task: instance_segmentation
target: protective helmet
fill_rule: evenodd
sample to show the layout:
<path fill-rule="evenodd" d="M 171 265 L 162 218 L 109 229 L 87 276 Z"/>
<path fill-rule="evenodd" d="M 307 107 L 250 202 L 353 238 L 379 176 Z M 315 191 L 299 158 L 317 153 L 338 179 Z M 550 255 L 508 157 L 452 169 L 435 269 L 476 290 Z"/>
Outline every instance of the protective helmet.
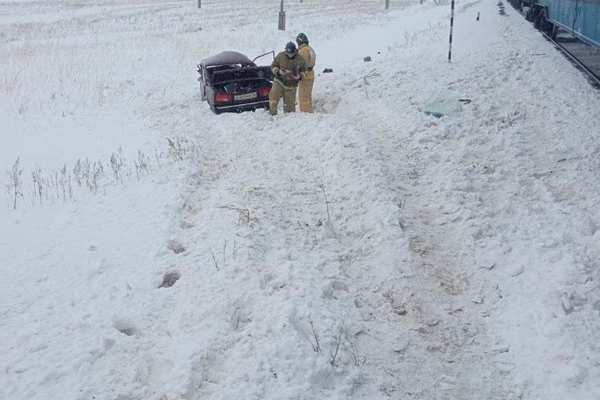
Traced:
<path fill-rule="evenodd" d="M 305 44 L 309 44 L 309 42 L 308 38 L 305 33 L 299 33 L 296 38 L 296 43 L 297 41 L 298 45 Z"/>
<path fill-rule="evenodd" d="M 292 56 L 296 55 L 297 51 L 297 49 L 296 45 L 292 42 L 288 42 L 285 47 L 285 51 L 288 56 Z"/>

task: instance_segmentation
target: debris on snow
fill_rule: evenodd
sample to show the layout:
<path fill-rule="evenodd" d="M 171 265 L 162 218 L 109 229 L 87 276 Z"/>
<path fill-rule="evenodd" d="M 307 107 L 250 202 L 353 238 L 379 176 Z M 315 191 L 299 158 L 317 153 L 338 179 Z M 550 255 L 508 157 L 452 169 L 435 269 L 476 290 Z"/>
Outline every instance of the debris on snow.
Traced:
<path fill-rule="evenodd" d="M 492 270 L 496 267 L 496 263 L 490 263 L 492 264 L 485 265 L 480 268 L 483 269 L 490 271 Z"/>
<path fill-rule="evenodd" d="M 525 270 L 525 266 L 521 264 L 522 265 L 515 265 L 510 268 L 508 272 L 511 277 L 516 277 L 522 274 Z"/>
<path fill-rule="evenodd" d="M 182 221 L 180 224 L 180 228 L 185 229 L 190 229 L 194 227 L 194 224 L 191 223 L 187 221 Z"/>
<path fill-rule="evenodd" d="M 467 337 L 472 338 L 479 334 L 479 329 L 475 326 L 471 325 L 473 324 L 468 323 L 462 327 L 462 331 Z"/>
<path fill-rule="evenodd" d="M 567 315 L 573 312 L 574 310 L 573 304 L 571 302 L 568 296 L 566 294 L 562 296 L 561 301 L 562 307 L 564 311 Z"/>
<path fill-rule="evenodd" d="M 231 326 L 234 331 L 240 330 L 243 326 L 251 322 L 251 315 L 244 304 L 239 301 L 234 307 L 230 320 Z"/>
<path fill-rule="evenodd" d="M 505 345 L 501 345 L 493 348 L 493 352 L 496 353 L 500 354 L 503 353 L 508 353 L 510 349 L 510 347 Z"/>
<path fill-rule="evenodd" d="M 445 346 L 439 343 L 435 343 L 437 344 L 428 344 L 426 348 L 427 351 L 431 353 L 443 353 L 445 348 Z"/>
<path fill-rule="evenodd" d="M 452 308 L 446 311 L 450 315 L 454 315 L 460 313 L 464 311 L 463 307 L 454 307 L 456 308 Z"/>
<path fill-rule="evenodd" d="M 430 327 L 434 327 L 440 324 L 440 319 L 435 318 L 426 322 L 426 325 Z"/>
<path fill-rule="evenodd" d="M 563 310 L 567 315 L 570 314 L 577 309 L 583 307 L 587 302 L 587 297 L 583 296 L 576 293 L 569 294 L 565 293 L 561 297 L 561 303 Z"/>
<path fill-rule="evenodd" d="M 406 338 L 401 338 L 396 341 L 393 346 L 393 351 L 396 353 L 400 354 L 404 354 L 409 347 L 410 345 L 410 340 Z"/>
<path fill-rule="evenodd" d="M 502 289 L 501 289 L 499 284 L 497 284 L 495 288 L 496 294 L 496 295 L 498 298 L 499 299 L 503 299 L 504 297 L 503 292 L 502 294 Z"/>
<path fill-rule="evenodd" d="M 337 299 L 339 295 L 339 292 L 349 292 L 348 286 L 342 281 L 335 280 L 328 283 L 323 289 L 322 294 L 324 298 L 333 299 Z"/>
<path fill-rule="evenodd" d="M 403 316 L 407 314 L 407 312 L 408 312 L 405 304 L 393 304 L 392 307 L 393 311 L 398 315 Z"/>
<path fill-rule="evenodd" d="M 444 116 L 452 116 L 462 112 L 462 106 L 463 102 L 453 94 L 449 92 L 442 92 L 442 91 L 429 97 L 429 99 L 425 101 L 423 112 L 428 115 L 431 115 L 437 118 L 440 118 Z"/>

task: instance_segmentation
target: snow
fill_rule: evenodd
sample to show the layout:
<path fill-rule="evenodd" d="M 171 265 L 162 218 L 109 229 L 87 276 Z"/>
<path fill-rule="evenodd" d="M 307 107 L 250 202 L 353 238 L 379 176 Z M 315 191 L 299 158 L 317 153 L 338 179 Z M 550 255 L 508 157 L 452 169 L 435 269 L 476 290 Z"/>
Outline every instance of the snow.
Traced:
<path fill-rule="evenodd" d="M 381 1 L 287 1 L 288 32 L 276 31 L 278 1 L 204 1 L 200 11 L 191 2 L 107 1 L 97 2 L 0 2 L 0 123 L 3 141 L 0 164 L 7 171 L 20 156 L 25 189 L 14 211 L 10 195 L 0 213 L 0 399 L 280 399 L 347 398 L 484 399 L 600 399 L 600 268 L 600 233 L 597 127 L 593 118 L 600 106 L 600 93 L 511 7 L 502 17 L 494 1 L 459 1 L 456 9 L 453 62 L 446 63 L 449 6 L 395 1 L 386 13 Z M 215 115 L 199 99 L 195 67 L 200 60 L 223 50 L 239 50 L 251 57 L 281 47 L 299 31 L 307 32 L 318 55 L 318 72 L 327 66 L 335 72 L 316 76 L 316 113 L 270 116 L 264 112 Z M 87 158 L 105 165 L 97 190 L 72 182 L 72 194 L 63 193 L 54 170 Z M 471 99 L 455 114 L 438 119 L 423 112 L 429 98 Z M 34 192 L 30 173 L 39 166 L 47 180 L 41 200 Z M 111 167 L 110 156 L 125 163 L 117 177 Z"/>

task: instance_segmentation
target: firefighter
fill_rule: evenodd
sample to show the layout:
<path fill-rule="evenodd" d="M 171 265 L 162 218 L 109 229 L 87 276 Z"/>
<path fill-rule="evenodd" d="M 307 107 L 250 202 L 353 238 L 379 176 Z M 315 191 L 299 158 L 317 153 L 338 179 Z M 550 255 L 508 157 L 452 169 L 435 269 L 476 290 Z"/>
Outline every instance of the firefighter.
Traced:
<path fill-rule="evenodd" d="M 306 72 L 306 64 L 304 60 L 298 53 L 297 46 L 292 42 L 288 42 L 284 51 L 279 53 L 275 58 L 271 66 L 274 78 L 272 88 L 269 94 L 269 110 L 272 115 L 276 115 L 279 101 L 283 96 L 284 108 L 284 112 L 295 112 L 296 95 L 298 83 L 302 78 L 301 74 Z"/>
<path fill-rule="evenodd" d="M 297 35 L 296 41 L 299 47 L 298 51 L 300 55 L 306 62 L 306 71 L 302 75 L 302 79 L 299 85 L 298 93 L 299 99 L 299 107 L 301 112 L 313 112 L 312 99 L 312 93 L 314 82 L 314 73 L 313 69 L 316 61 L 316 55 L 313 49 L 309 44 L 308 36 L 302 32 Z"/>

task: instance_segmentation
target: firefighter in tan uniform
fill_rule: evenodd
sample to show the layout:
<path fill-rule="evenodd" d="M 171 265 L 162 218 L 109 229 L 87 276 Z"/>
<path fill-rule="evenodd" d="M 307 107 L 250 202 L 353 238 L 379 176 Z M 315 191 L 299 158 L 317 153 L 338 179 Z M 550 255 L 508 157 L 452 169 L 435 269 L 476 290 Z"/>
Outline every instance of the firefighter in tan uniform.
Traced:
<path fill-rule="evenodd" d="M 298 53 L 296 46 L 292 41 L 286 44 L 285 51 L 279 53 L 275 58 L 271 66 L 274 78 L 272 87 L 269 96 L 269 110 L 272 115 L 276 115 L 279 101 L 283 96 L 284 106 L 284 112 L 295 112 L 296 95 L 298 83 L 302 78 L 302 74 L 306 72 L 306 64 L 304 60 Z"/>
<path fill-rule="evenodd" d="M 299 106 L 301 112 L 313 112 L 312 99 L 312 93 L 314 82 L 314 68 L 316 60 L 316 55 L 309 43 L 308 37 L 303 32 L 297 35 L 296 41 L 299 47 L 298 51 L 300 55 L 306 62 L 306 71 L 302 75 L 302 79 L 299 84 L 298 97 L 299 95 Z"/>

